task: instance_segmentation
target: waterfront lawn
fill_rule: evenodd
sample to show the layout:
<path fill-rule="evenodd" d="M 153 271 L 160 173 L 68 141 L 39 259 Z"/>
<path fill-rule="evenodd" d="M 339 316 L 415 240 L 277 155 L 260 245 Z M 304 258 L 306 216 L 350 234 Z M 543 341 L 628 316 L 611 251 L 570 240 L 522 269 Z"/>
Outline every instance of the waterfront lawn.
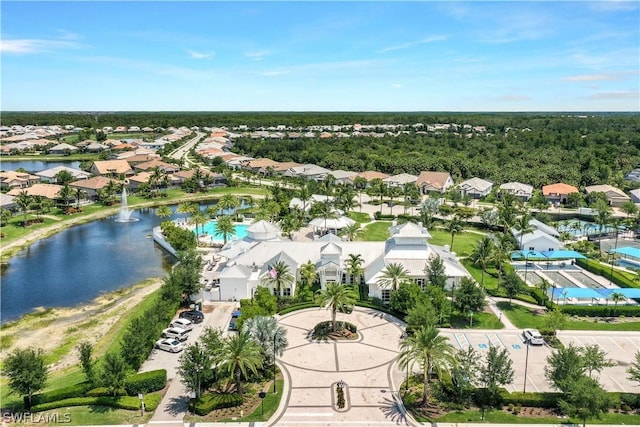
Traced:
<path fill-rule="evenodd" d="M 7 225 L 0 227 L 0 231 L 3 235 L 2 239 L 4 244 L 6 244 L 12 240 L 24 237 L 26 236 L 35 230 L 43 229 L 54 224 L 59 221 L 46 217 L 40 217 L 44 222 L 31 225 L 27 227 L 23 227 L 21 224 L 23 221 L 24 217 L 21 213 L 15 215 L 9 222 Z M 27 220 L 31 220 L 36 218 L 35 215 L 27 214 Z"/>
<path fill-rule="evenodd" d="M 389 234 L 388 229 L 392 223 L 387 221 L 380 221 L 372 223 L 365 226 L 360 236 L 359 240 L 370 241 L 383 241 L 389 238 Z"/>
<path fill-rule="evenodd" d="M 497 306 L 509 319 L 515 326 L 522 329 L 529 328 L 544 329 L 545 319 L 544 315 L 535 314 L 527 307 L 514 303 L 510 307 L 508 302 L 498 302 Z M 570 317 L 567 322 L 566 327 L 562 330 L 584 330 L 607 331 L 636 331 L 640 330 L 640 321 L 635 321 L 615 323 L 606 323 L 589 320 L 579 320 Z"/>

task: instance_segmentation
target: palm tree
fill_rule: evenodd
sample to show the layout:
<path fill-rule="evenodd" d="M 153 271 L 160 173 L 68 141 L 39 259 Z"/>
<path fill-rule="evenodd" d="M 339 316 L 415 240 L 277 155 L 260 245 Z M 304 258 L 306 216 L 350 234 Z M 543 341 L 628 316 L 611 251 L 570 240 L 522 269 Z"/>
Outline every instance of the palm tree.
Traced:
<path fill-rule="evenodd" d="M 410 336 L 400 343 L 401 352 L 399 357 L 400 365 L 402 369 L 412 366 L 416 363 L 421 367 L 424 381 L 423 396 L 423 404 L 425 407 L 428 403 L 430 384 L 430 373 L 436 373 L 440 379 L 443 373 L 451 370 L 456 365 L 456 361 L 453 347 L 448 344 L 447 338 L 439 335 L 439 331 L 434 326 L 423 326 L 414 335 Z"/>
<path fill-rule="evenodd" d="M 352 287 L 334 283 L 328 283 L 325 289 L 321 290 L 317 297 L 319 305 L 331 310 L 331 314 L 332 328 L 333 332 L 337 332 L 337 326 L 336 317 L 338 308 L 339 308 L 345 305 L 353 305 L 358 298 L 357 294 Z"/>
<path fill-rule="evenodd" d="M 595 218 L 598 226 L 599 234 L 598 238 L 599 256 L 602 256 L 601 246 L 602 238 L 602 233 L 605 226 L 609 224 L 612 216 L 610 207 L 602 200 L 598 200 L 595 208 L 597 213 Z"/>
<path fill-rule="evenodd" d="M 324 201 L 320 201 L 313 204 L 310 211 L 311 215 L 316 218 L 324 218 L 325 227 L 324 225 L 325 232 L 328 232 L 327 223 L 327 219 L 334 219 L 338 216 L 335 210 L 334 210 L 332 202 L 328 200 Z"/>
<path fill-rule="evenodd" d="M 207 221 L 207 217 L 199 210 L 201 209 L 197 209 L 196 213 L 190 218 L 190 222 L 192 222 L 195 226 L 196 236 L 198 236 L 199 235 L 198 230 L 198 224 L 202 224 L 204 229 L 204 225 Z M 235 226 L 234 228 L 234 233 L 235 231 Z"/>
<path fill-rule="evenodd" d="M 391 263 L 383 270 L 381 275 L 377 282 L 378 286 L 385 289 L 389 289 L 396 291 L 402 283 L 409 281 L 410 279 L 408 271 L 405 267 L 398 263 Z"/>
<path fill-rule="evenodd" d="M 237 221 L 237 209 L 240 205 L 240 201 L 238 197 L 232 194 L 224 194 L 219 200 L 217 204 L 218 209 L 223 210 L 234 211 Z M 228 215 L 231 213 L 227 214 Z"/>
<path fill-rule="evenodd" d="M 240 331 L 240 333 L 225 340 L 218 353 L 214 358 L 214 362 L 220 370 L 227 372 L 231 378 L 235 380 L 236 390 L 238 394 L 242 393 L 241 383 L 242 377 L 246 378 L 249 372 L 257 374 L 258 369 L 262 368 L 263 364 L 263 358 L 260 345 L 246 333 Z"/>
<path fill-rule="evenodd" d="M 297 278 L 289 271 L 289 266 L 283 262 L 285 261 L 277 261 L 274 265 L 270 266 L 266 274 L 261 279 L 261 284 L 268 287 L 275 289 L 277 293 L 277 298 L 280 299 L 282 293 L 282 289 L 287 287 L 291 288 Z"/>
<path fill-rule="evenodd" d="M 296 297 L 298 301 L 307 301 L 312 299 L 312 295 L 311 290 L 317 278 L 317 269 L 315 264 L 310 260 L 309 261 L 301 265 L 299 272 L 301 280 L 301 286 L 298 286 L 296 290 Z"/>
<path fill-rule="evenodd" d="M 151 171 L 151 173 L 149 177 L 149 183 L 151 186 L 152 190 L 156 190 L 153 192 L 157 192 L 158 189 L 160 184 L 165 176 L 166 176 L 162 170 L 158 167 L 154 167 Z"/>
<path fill-rule="evenodd" d="M 73 189 L 68 185 L 70 184 L 65 184 L 59 192 L 58 191 L 57 197 L 61 199 L 63 201 L 65 208 L 65 212 L 68 213 L 69 211 L 69 200 L 74 198 L 73 197 Z"/>
<path fill-rule="evenodd" d="M 415 183 L 411 182 L 406 182 L 408 183 L 403 184 L 402 190 L 402 194 L 404 199 L 404 205 L 403 203 L 404 211 L 405 216 L 407 212 L 407 205 L 409 204 L 413 205 L 412 201 L 420 199 L 420 192 L 418 188 Z"/>
<path fill-rule="evenodd" d="M 481 288 L 484 289 L 484 275 L 488 263 L 491 262 L 492 257 L 492 253 L 494 249 L 494 244 L 492 238 L 485 236 L 477 242 L 476 246 L 470 256 L 471 261 L 477 266 L 481 267 Z"/>
<path fill-rule="evenodd" d="M 454 217 L 445 224 L 445 230 L 450 233 L 451 236 L 450 251 L 454 251 L 453 250 L 454 235 L 460 233 L 463 229 L 464 224 L 458 215 L 454 215 Z"/>
<path fill-rule="evenodd" d="M 284 216 L 280 221 L 280 227 L 283 233 L 291 239 L 293 231 L 298 231 L 301 227 L 301 223 L 299 217 L 295 213 L 291 213 Z"/>
<path fill-rule="evenodd" d="M 623 301 L 627 298 L 620 292 L 615 292 L 611 293 L 610 297 L 614 303 L 614 316 L 616 311 L 618 303 Z"/>
<path fill-rule="evenodd" d="M 86 196 L 86 192 L 80 188 L 75 188 L 74 192 L 73 190 L 73 195 L 75 196 L 76 202 L 76 207 L 79 211 L 80 207 L 80 201 L 82 197 Z"/>
<path fill-rule="evenodd" d="M 532 218 L 530 214 L 525 211 L 521 216 L 517 218 L 514 228 L 520 233 L 519 245 L 519 249 L 523 250 L 522 242 L 523 240 L 523 236 L 533 231 L 535 229 L 529 224 Z"/>
<path fill-rule="evenodd" d="M 502 280 L 503 271 L 504 264 L 511 260 L 511 254 L 513 250 L 513 244 L 510 236 L 506 233 L 499 233 L 494 243 L 494 249 L 493 247 L 491 262 L 497 267 L 498 271 L 498 287 Z"/>
<path fill-rule="evenodd" d="M 177 212 L 183 214 L 184 216 L 184 221 L 186 224 L 188 215 L 194 213 L 196 208 L 194 204 L 190 202 L 183 202 L 178 205 Z"/>
<path fill-rule="evenodd" d="M 359 224 L 358 223 L 354 223 L 349 225 L 348 225 L 341 230 L 339 234 L 347 238 L 347 240 L 351 241 L 355 240 L 355 239 L 359 232 L 360 228 Z"/>
<path fill-rule="evenodd" d="M 155 214 L 163 220 L 170 217 L 173 213 L 170 207 L 166 205 L 164 205 L 159 207 L 155 210 Z"/>
<path fill-rule="evenodd" d="M 267 364 L 272 365 L 275 361 L 274 350 L 276 355 L 281 357 L 284 351 L 288 346 L 288 341 L 286 335 L 286 331 L 282 326 L 278 325 L 276 319 L 270 316 L 256 316 L 245 321 L 241 330 L 259 344 L 265 356 Z"/>
<path fill-rule="evenodd" d="M 223 244 L 226 245 L 228 238 L 236 234 L 235 226 L 230 216 L 223 216 L 218 219 L 214 228 L 214 235 L 219 236 L 220 234 L 223 238 Z"/>
<path fill-rule="evenodd" d="M 360 212 L 362 212 L 362 200 L 361 202 L 362 191 L 366 188 L 367 184 L 367 180 L 365 178 L 358 176 L 356 176 L 353 181 L 354 187 L 356 188 L 358 192 L 359 200 Z"/>
<path fill-rule="evenodd" d="M 541 291 L 543 295 L 548 297 L 547 294 L 548 289 L 551 287 L 551 283 L 545 279 L 543 279 L 534 286 Z M 544 300 L 541 300 L 541 307 L 544 307 Z"/>
<path fill-rule="evenodd" d="M 307 204 L 311 198 L 312 195 L 308 187 L 305 182 L 300 188 L 298 193 L 297 196 L 303 204 L 303 214 L 306 215 L 307 211 Z"/>
<path fill-rule="evenodd" d="M 27 213 L 32 200 L 32 198 L 27 192 L 23 190 L 17 194 L 14 200 L 15 203 L 23 214 L 23 226 L 26 227 L 27 225 Z"/>

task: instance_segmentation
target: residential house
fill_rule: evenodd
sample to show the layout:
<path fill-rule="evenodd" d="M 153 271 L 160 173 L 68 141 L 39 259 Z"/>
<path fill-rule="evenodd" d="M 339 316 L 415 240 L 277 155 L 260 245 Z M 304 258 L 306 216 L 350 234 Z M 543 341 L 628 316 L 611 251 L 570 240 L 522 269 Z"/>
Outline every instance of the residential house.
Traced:
<path fill-rule="evenodd" d="M 110 147 L 108 145 L 102 144 L 98 142 L 92 142 L 86 146 L 85 149 L 88 152 L 94 153 L 99 152 L 101 152 L 109 149 Z"/>
<path fill-rule="evenodd" d="M 542 186 L 542 191 L 543 195 L 550 203 L 555 204 L 566 204 L 567 202 L 568 195 L 573 193 L 577 193 L 580 191 L 576 187 L 568 184 L 562 183 L 557 183 L 553 184 Z"/>
<path fill-rule="evenodd" d="M 340 170 L 334 170 L 327 175 L 332 175 L 335 179 L 335 183 L 339 185 L 340 184 L 346 184 L 353 185 L 353 181 L 351 178 L 355 177 L 358 173 L 357 172 Z"/>
<path fill-rule="evenodd" d="M 362 255 L 364 273 L 357 284 L 367 287 L 369 297 L 376 297 L 388 302 L 392 290 L 382 285 L 379 281 L 388 264 L 397 263 L 407 269 L 412 280 L 423 287 L 427 285 L 424 269 L 428 260 L 439 257 L 443 262 L 447 279 L 446 289 L 450 289 L 458 284 L 461 279 L 470 276 L 456 256 L 445 247 L 438 247 L 427 243 L 431 237 L 425 228 L 410 222 L 400 225 L 394 225 L 389 229 L 391 237 L 385 242 L 343 241 L 337 236 L 330 234 L 313 241 L 261 240 L 255 241 L 250 235 L 243 239 L 228 242 L 219 254 L 228 260 L 220 274 L 220 296 L 222 300 L 237 300 L 250 298 L 253 289 L 262 284 L 261 279 L 269 274 L 270 267 L 279 261 L 288 266 L 290 272 L 299 280 L 301 266 L 309 261 L 316 266 L 321 288 L 326 288 L 327 283 L 354 283 L 355 279 L 348 274 L 347 264 L 350 253 Z M 295 295 L 295 281 L 290 288 L 282 289 L 282 296 Z M 272 293 L 277 293 L 277 289 L 271 289 Z"/>
<path fill-rule="evenodd" d="M 131 176 L 126 180 L 127 184 L 127 188 L 134 191 L 140 188 L 140 186 L 150 181 L 151 173 L 144 171 L 138 173 L 135 175 Z"/>
<path fill-rule="evenodd" d="M 447 172 L 423 171 L 418 177 L 416 184 L 420 189 L 423 194 L 428 194 L 431 192 L 445 193 L 450 187 L 454 185 L 454 182 L 449 173 Z"/>
<path fill-rule="evenodd" d="M 499 193 L 505 193 L 512 194 L 516 198 L 522 201 L 528 201 L 532 197 L 533 191 L 533 186 L 517 182 L 510 182 L 499 185 Z"/>
<path fill-rule="evenodd" d="M 41 183 L 37 183 L 27 188 L 15 188 L 6 193 L 11 196 L 16 196 L 20 193 L 24 191 L 30 196 L 38 196 L 55 201 L 59 199 L 59 193 L 63 186 L 55 184 Z"/>
<path fill-rule="evenodd" d="M 10 211 L 14 211 L 18 208 L 14 200 L 16 198 L 13 196 L 7 195 L 9 194 L 0 193 L 0 209 L 5 209 Z"/>
<path fill-rule="evenodd" d="M 601 193 L 605 194 L 608 204 L 613 207 L 619 207 L 626 202 L 630 201 L 632 199 L 620 189 L 607 184 L 601 185 L 594 185 L 585 187 L 586 195 L 591 195 L 594 193 Z"/>
<path fill-rule="evenodd" d="M 34 173 L 40 178 L 40 182 L 51 183 L 57 183 L 56 175 L 63 171 L 68 172 L 72 176 L 74 180 L 86 179 L 90 177 L 91 173 L 78 169 L 68 167 L 64 166 L 58 166 Z"/>
<path fill-rule="evenodd" d="M 243 164 L 243 168 L 247 169 L 255 173 L 263 174 L 264 176 L 272 174 L 274 168 L 279 165 L 279 162 L 266 158 L 260 158 L 258 159 L 254 159 L 248 160 Z"/>
<path fill-rule="evenodd" d="M 128 162 L 129 161 L 123 160 L 106 160 L 104 161 L 95 161 L 91 167 L 90 172 L 95 175 L 100 175 L 112 177 L 127 176 L 131 176 L 135 173 Z"/>
<path fill-rule="evenodd" d="M 111 182 L 118 185 L 122 182 L 105 176 L 95 176 L 90 178 L 81 180 L 75 181 L 69 184 L 72 188 L 78 188 L 82 190 L 86 193 L 88 198 L 93 200 L 97 199 L 98 191 L 102 190 Z"/>
<path fill-rule="evenodd" d="M 379 179 L 383 180 L 389 177 L 390 175 L 388 174 L 376 171 L 368 170 L 370 171 L 367 171 L 361 172 L 356 175 L 349 178 L 351 182 L 352 185 L 357 177 L 365 179 L 368 183 L 372 181 L 374 179 Z"/>
<path fill-rule="evenodd" d="M 401 174 L 389 176 L 389 177 L 382 179 L 385 184 L 390 187 L 402 187 L 406 184 L 414 184 L 417 182 L 418 176 L 406 173 L 401 173 Z"/>
<path fill-rule="evenodd" d="M 172 174 L 178 172 L 180 169 L 180 167 L 176 165 L 167 163 L 159 159 L 154 159 L 149 161 L 137 164 L 134 165 L 134 170 L 139 171 L 149 171 L 157 168 L 166 174 Z"/>
<path fill-rule="evenodd" d="M 225 175 L 221 174 L 214 173 L 207 169 L 198 169 L 203 177 L 207 177 L 210 182 L 207 187 L 218 187 L 227 185 L 227 180 Z M 171 175 L 172 183 L 179 186 L 186 181 L 190 180 L 193 176 L 196 170 L 197 169 L 190 169 L 188 170 L 182 170 L 175 173 Z M 204 186 L 204 181 L 200 184 Z"/>
<path fill-rule="evenodd" d="M 520 250 L 531 251 L 548 251 L 557 250 L 562 247 L 561 243 L 559 239 L 560 233 L 554 228 L 536 219 L 531 219 L 528 224 L 533 230 L 523 235 L 520 231 L 514 228 L 511 231 L 515 239 L 518 243 Z"/>
<path fill-rule="evenodd" d="M 290 168 L 282 174 L 285 176 L 292 177 L 300 177 L 305 179 L 319 181 L 317 182 L 323 181 L 326 176 L 332 172 L 330 170 L 314 164 L 306 164 L 299 166 Z"/>
<path fill-rule="evenodd" d="M 634 189 L 629 192 L 632 201 L 637 204 L 640 203 L 640 189 Z"/>
<path fill-rule="evenodd" d="M 491 191 L 493 187 L 493 183 L 489 181 L 479 178 L 475 177 L 462 182 L 458 186 L 459 190 L 462 196 L 468 196 L 474 199 L 479 199 L 488 195 Z"/>
<path fill-rule="evenodd" d="M 78 151 L 79 149 L 76 147 L 72 145 L 65 143 L 61 143 L 51 147 L 48 151 L 48 153 L 54 155 L 65 155 L 65 156 Z"/>
<path fill-rule="evenodd" d="M 12 171 L 7 171 L 5 172 L 0 172 L 0 189 L 7 190 L 5 189 L 22 188 L 26 188 L 40 181 L 38 176 L 27 173 Z"/>

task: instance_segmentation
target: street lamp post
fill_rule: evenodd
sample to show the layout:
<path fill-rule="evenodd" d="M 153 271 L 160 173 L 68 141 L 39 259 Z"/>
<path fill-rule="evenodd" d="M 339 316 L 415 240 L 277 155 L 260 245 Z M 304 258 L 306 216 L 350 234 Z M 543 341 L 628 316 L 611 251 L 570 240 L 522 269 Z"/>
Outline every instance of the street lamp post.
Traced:
<path fill-rule="evenodd" d="M 406 370 L 406 375 L 405 388 L 405 392 L 406 396 L 408 394 L 409 386 L 409 364 L 407 359 Z M 403 332 L 401 338 L 405 340 L 408 336 L 408 334 L 406 330 L 404 331 Z"/>
<path fill-rule="evenodd" d="M 523 393 L 526 393 L 526 389 L 527 375 L 528 365 L 529 349 L 530 343 L 528 339 L 526 339 L 526 350 L 525 369 L 524 376 Z"/>
<path fill-rule="evenodd" d="M 472 327 L 473 323 L 473 311 L 470 311 L 470 327 Z"/>
<path fill-rule="evenodd" d="M 258 395 L 261 400 L 261 414 L 264 415 L 264 398 L 266 397 L 266 393 L 264 391 L 260 391 Z"/>

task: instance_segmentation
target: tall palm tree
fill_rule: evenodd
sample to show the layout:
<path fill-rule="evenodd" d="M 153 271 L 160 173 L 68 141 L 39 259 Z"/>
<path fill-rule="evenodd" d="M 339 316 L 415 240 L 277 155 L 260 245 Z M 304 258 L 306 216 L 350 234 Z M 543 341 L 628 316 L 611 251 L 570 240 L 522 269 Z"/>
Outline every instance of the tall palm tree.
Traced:
<path fill-rule="evenodd" d="M 402 185 L 402 193 L 404 200 L 403 206 L 405 208 L 403 212 L 406 216 L 407 210 L 407 205 L 413 205 L 412 201 L 419 200 L 420 198 L 420 191 L 416 184 L 412 182 L 408 182 Z"/>
<path fill-rule="evenodd" d="M 23 226 L 26 227 L 27 225 L 27 213 L 32 200 L 32 198 L 27 192 L 23 190 L 18 193 L 14 199 L 14 203 L 18 206 L 19 210 L 23 213 Z"/>
<path fill-rule="evenodd" d="M 207 217 L 198 209 L 194 215 L 193 214 L 189 221 L 195 225 L 196 236 L 198 236 L 199 235 L 198 230 L 198 225 L 202 224 L 204 229 L 204 225 L 207 221 Z M 235 227 L 234 230 L 235 232 Z"/>
<path fill-rule="evenodd" d="M 551 287 L 551 283 L 545 279 L 543 279 L 534 286 L 541 291 L 543 295 L 548 297 L 547 294 L 548 289 Z M 541 307 L 544 307 L 544 300 L 541 300 Z"/>
<path fill-rule="evenodd" d="M 517 218 L 514 227 L 520 234 L 519 243 L 519 250 L 525 250 L 522 246 L 523 238 L 524 235 L 530 233 L 535 229 L 529 224 L 532 218 L 530 214 L 525 211 L 521 216 Z"/>
<path fill-rule="evenodd" d="M 477 266 L 481 267 L 481 288 L 484 289 L 484 275 L 487 266 L 489 262 L 491 262 L 493 250 L 494 250 L 494 242 L 489 236 L 485 236 L 478 241 L 475 247 L 470 256 L 471 261 Z"/>
<path fill-rule="evenodd" d="M 80 201 L 85 195 L 86 197 L 86 192 L 80 188 L 75 188 L 75 191 L 74 189 L 73 194 L 76 200 L 76 207 L 79 211 L 80 207 Z"/>
<path fill-rule="evenodd" d="M 266 360 L 267 364 L 272 365 L 275 361 L 274 350 L 276 355 L 281 357 L 284 351 L 288 346 L 288 341 L 286 335 L 287 331 L 282 326 L 278 325 L 276 319 L 270 316 L 256 316 L 245 321 L 241 330 L 258 343 L 261 347 Z"/>
<path fill-rule="evenodd" d="M 626 299 L 624 295 L 620 292 L 614 292 L 612 293 L 611 293 L 610 297 L 614 303 L 614 316 L 616 311 L 618 303 L 623 301 Z"/>
<path fill-rule="evenodd" d="M 289 270 L 289 266 L 283 262 L 285 261 L 278 261 L 272 265 L 266 273 L 261 279 L 261 285 L 275 289 L 277 293 L 277 298 L 280 299 L 282 293 L 282 289 L 287 287 L 291 288 L 295 282 L 296 278 Z"/>
<path fill-rule="evenodd" d="M 190 214 L 196 213 L 195 212 L 196 208 L 194 204 L 190 202 L 183 202 L 179 204 L 177 208 L 177 212 L 183 214 L 184 216 L 184 221 L 186 224 L 188 216 Z"/>
<path fill-rule="evenodd" d="M 236 234 L 235 226 L 230 216 L 223 216 L 218 219 L 214 228 L 214 235 L 223 237 L 223 244 L 226 245 L 228 238 Z"/>
<path fill-rule="evenodd" d="M 344 237 L 346 237 L 348 241 L 354 241 L 357 236 L 360 230 L 360 227 L 358 223 L 355 223 L 348 225 L 341 230 L 339 234 Z"/>
<path fill-rule="evenodd" d="M 303 183 L 300 188 L 298 192 L 297 196 L 303 204 L 303 214 L 306 215 L 307 211 L 307 203 L 311 200 L 311 196 L 312 196 L 311 192 L 306 184 L 307 183 Z"/>
<path fill-rule="evenodd" d="M 362 177 L 358 176 L 356 176 L 353 181 L 354 186 L 358 193 L 359 199 L 360 212 L 362 212 L 362 200 L 361 202 L 362 191 L 366 188 L 368 183 L 366 179 Z"/>
<path fill-rule="evenodd" d="M 498 269 L 498 287 L 501 282 L 504 271 L 504 265 L 510 261 L 513 249 L 513 245 L 510 234 L 504 233 L 498 233 L 496 237 L 494 244 L 491 261 Z"/>
<path fill-rule="evenodd" d="M 337 213 L 334 209 L 332 201 L 327 200 L 323 201 L 315 202 L 312 206 L 310 212 L 313 217 L 318 218 L 324 218 L 325 227 L 324 225 L 325 232 L 328 232 L 327 223 L 328 219 L 334 219 L 338 217 Z"/>
<path fill-rule="evenodd" d="M 296 298 L 300 301 L 306 301 L 311 299 L 312 295 L 311 289 L 316 281 L 317 277 L 317 269 L 315 264 L 310 260 L 309 261 L 301 265 L 299 272 L 301 280 L 301 286 L 298 286 L 296 290 Z"/>
<path fill-rule="evenodd" d="M 149 183 L 151 187 L 155 194 L 157 192 L 159 187 L 162 182 L 164 177 L 166 176 L 162 170 L 158 167 L 154 167 L 151 171 L 151 173 L 149 177 Z"/>
<path fill-rule="evenodd" d="M 445 226 L 445 230 L 450 233 L 451 237 L 450 247 L 450 251 L 454 251 L 453 250 L 454 235 L 460 233 L 463 229 L 464 224 L 458 215 L 454 215 L 452 219 L 446 222 Z"/>
<path fill-rule="evenodd" d="M 262 351 L 260 345 L 246 333 L 240 331 L 240 333 L 225 340 L 218 353 L 214 358 L 214 362 L 220 370 L 225 371 L 229 374 L 230 378 L 234 379 L 237 393 L 242 394 L 242 377 L 247 378 L 247 374 L 250 372 L 254 374 L 263 366 L 263 360 Z"/>
<path fill-rule="evenodd" d="M 409 281 L 410 277 L 408 271 L 405 267 L 398 263 L 391 263 L 383 270 L 381 275 L 377 282 L 380 287 L 386 289 L 390 289 L 396 291 L 402 283 Z"/>
<path fill-rule="evenodd" d="M 595 210 L 596 210 L 596 217 L 595 219 L 598 226 L 599 234 L 598 240 L 599 254 L 600 258 L 602 255 L 601 245 L 602 239 L 602 233 L 604 228 L 608 225 L 610 221 L 612 216 L 611 212 L 611 208 L 602 200 L 598 200 Z"/>
<path fill-rule="evenodd" d="M 236 216 L 237 221 L 237 209 L 240 205 L 240 201 L 238 197 L 232 194 L 224 194 L 219 200 L 217 204 L 218 209 L 221 210 L 233 211 Z M 230 213 L 226 214 L 230 216 Z"/>
<path fill-rule="evenodd" d="M 337 332 L 337 324 L 336 320 L 337 310 L 344 305 L 353 305 L 358 298 L 358 296 L 351 286 L 347 286 L 335 283 L 328 283 L 325 289 L 321 290 L 317 297 L 319 305 L 331 310 L 332 331 Z"/>
<path fill-rule="evenodd" d="M 163 205 L 156 208 L 155 213 L 157 216 L 164 220 L 164 219 L 169 218 L 173 214 L 171 209 L 168 205 Z"/>
<path fill-rule="evenodd" d="M 442 373 L 449 371 L 457 364 L 453 347 L 448 344 L 447 338 L 439 335 L 439 331 L 434 326 L 423 326 L 414 335 L 410 336 L 400 343 L 400 347 L 401 351 L 399 357 L 400 365 L 402 369 L 412 366 L 417 363 L 422 370 L 424 382 L 423 395 L 423 405 L 427 407 L 430 388 L 430 373 L 436 373 L 441 379 Z"/>
<path fill-rule="evenodd" d="M 61 199 L 64 204 L 66 213 L 68 213 L 69 209 L 69 201 L 73 199 L 74 194 L 73 189 L 68 185 L 70 184 L 65 184 L 60 190 L 57 195 L 58 198 Z"/>

